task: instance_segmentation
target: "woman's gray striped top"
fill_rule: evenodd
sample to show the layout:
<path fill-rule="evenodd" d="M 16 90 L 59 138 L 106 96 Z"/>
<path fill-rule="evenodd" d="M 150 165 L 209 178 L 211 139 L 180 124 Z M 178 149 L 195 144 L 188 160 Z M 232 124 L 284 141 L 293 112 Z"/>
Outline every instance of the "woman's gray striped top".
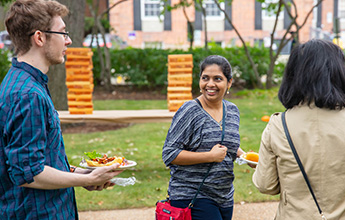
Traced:
<path fill-rule="evenodd" d="M 174 116 L 163 147 L 162 156 L 165 165 L 170 167 L 171 171 L 171 177 L 168 192 L 171 200 L 179 200 L 192 199 L 206 173 L 210 163 L 205 164 L 187 165 L 172 165 L 171 163 L 182 150 L 186 150 L 196 152 L 207 152 L 211 150 L 213 146 L 221 142 L 222 131 L 217 121 L 212 118 L 194 99 L 183 104 Z M 225 106 L 225 133 L 223 143 L 228 149 L 228 154 L 222 162 L 214 164 L 197 198 L 207 198 L 215 201 L 222 207 L 231 207 L 233 204 L 233 192 L 234 194 L 233 183 L 234 178 L 233 169 L 233 158 L 235 158 L 240 144 L 239 125 L 239 111 L 236 105 L 223 99 Z"/>

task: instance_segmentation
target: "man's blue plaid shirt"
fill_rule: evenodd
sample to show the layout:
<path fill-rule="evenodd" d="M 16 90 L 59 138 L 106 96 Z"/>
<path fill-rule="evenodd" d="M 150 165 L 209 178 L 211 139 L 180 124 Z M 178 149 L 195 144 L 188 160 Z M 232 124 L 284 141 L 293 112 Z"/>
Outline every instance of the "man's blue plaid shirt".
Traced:
<path fill-rule="evenodd" d="M 21 184 L 33 182 L 33 177 L 37 175 L 43 171 L 45 165 L 55 168 L 62 171 L 69 171 L 69 166 L 65 152 L 58 114 L 53 105 L 47 85 L 48 77 L 39 70 L 26 63 L 18 62 L 15 57 L 12 61 L 12 66 L 0 86 L 0 203 L 0 219 L 76 219 L 76 209 L 74 192 L 73 188 L 60 189 L 56 190 L 42 190 L 23 187 L 19 187 Z"/>

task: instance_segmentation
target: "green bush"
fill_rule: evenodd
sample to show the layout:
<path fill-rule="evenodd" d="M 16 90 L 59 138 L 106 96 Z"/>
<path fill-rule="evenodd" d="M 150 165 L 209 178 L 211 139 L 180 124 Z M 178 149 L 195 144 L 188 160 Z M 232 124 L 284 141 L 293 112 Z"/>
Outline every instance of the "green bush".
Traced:
<path fill-rule="evenodd" d="M 0 49 L 0 84 L 7 73 L 10 67 L 11 62 L 9 60 L 9 52 L 5 50 Z"/>
<path fill-rule="evenodd" d="M 136 86 L 157 87 L 161 87 L 167 84 L 167 58 L 169 54 L 193 54 L 193 60 L 194 64 L 193 73 L 193 90 L 198 89 L 199 73 L 199 64 L 204 58 L 210 55 L 221 55 L 228 59 L 232 66 L 235 79 L 240 79 L 244 80 L 247 88 L 252 88 L 255 83 L 254 73 L 243 48 L 241 47 L 222 48 L 215 44 L 211 44 L 209 49 L 207 50 L 203 48 L 195 48 L 191 52 L 182 50 L 160 49 L 146 49 L 128 48 L 120 50 L 118 49 L 110 49 L 112 74 L 114 77 L 118 74 L 125 76 L 127 81 Z M 268 48 L 255 46 L 248 48 L 253 59 L 257 66 L 260 76 L 265 75 L 267 72 L 269 65 L 269 52 Z M 95 82 L 100 82 L 100 65 L 97 50 L 94 50 L 94 54 L 93 58 L 94 66 L 93 73 L 94 71 Z M 276 66 L 274 73 L 274 78 L 279 78 L 283 75 L 284 64 L 278 63 Z"/>

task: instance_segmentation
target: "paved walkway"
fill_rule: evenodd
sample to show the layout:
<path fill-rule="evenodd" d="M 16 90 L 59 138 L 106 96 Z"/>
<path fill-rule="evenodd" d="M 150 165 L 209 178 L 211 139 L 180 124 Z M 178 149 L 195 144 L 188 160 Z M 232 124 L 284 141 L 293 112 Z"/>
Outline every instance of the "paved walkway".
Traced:
<path fill-rule="evenodd" d="M 80 220 L 96 220 L 94 219 L 111 220 L 154 220 L 155 218 L 154 213 L 156 208 L 152 207 L 153 208 L 131 209 L 118 210 L 100 211 L 93 211 L 79 212 Z M 235 204 L 234 211 L 233 220 L 273 220 L 278 206 L 278 202 L 267 202 L 263 203 L 253 203 Z"/>

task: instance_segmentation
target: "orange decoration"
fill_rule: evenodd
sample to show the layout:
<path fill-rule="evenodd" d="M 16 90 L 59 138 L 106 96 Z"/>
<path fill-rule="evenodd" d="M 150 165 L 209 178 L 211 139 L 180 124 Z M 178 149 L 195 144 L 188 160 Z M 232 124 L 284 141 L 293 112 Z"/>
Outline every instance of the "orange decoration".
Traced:
<path fill-rule="evenodd" d="M 255 152 L 247 152 L 245 158 L 247 160 L 255 162 L 258 162 L 259 158 L 259 154 Z"/>
<path fill-rule="evenodd" d="M 193 99 L 192 94 L 192 85 L 193 79 L 192 75 L 193 71 L 193 54 L 169 54 L 168 57 L 168 81 L 167 94 L 168 108 L 170 112 L 176 112 L 183 104 L 185 102 Z"/>
<path fill-rule="evenodd" d="M 268 122 L 270 120 L 270 116 L 266 115 L 262 116 L 261 120 L 265 122 Z"/>

